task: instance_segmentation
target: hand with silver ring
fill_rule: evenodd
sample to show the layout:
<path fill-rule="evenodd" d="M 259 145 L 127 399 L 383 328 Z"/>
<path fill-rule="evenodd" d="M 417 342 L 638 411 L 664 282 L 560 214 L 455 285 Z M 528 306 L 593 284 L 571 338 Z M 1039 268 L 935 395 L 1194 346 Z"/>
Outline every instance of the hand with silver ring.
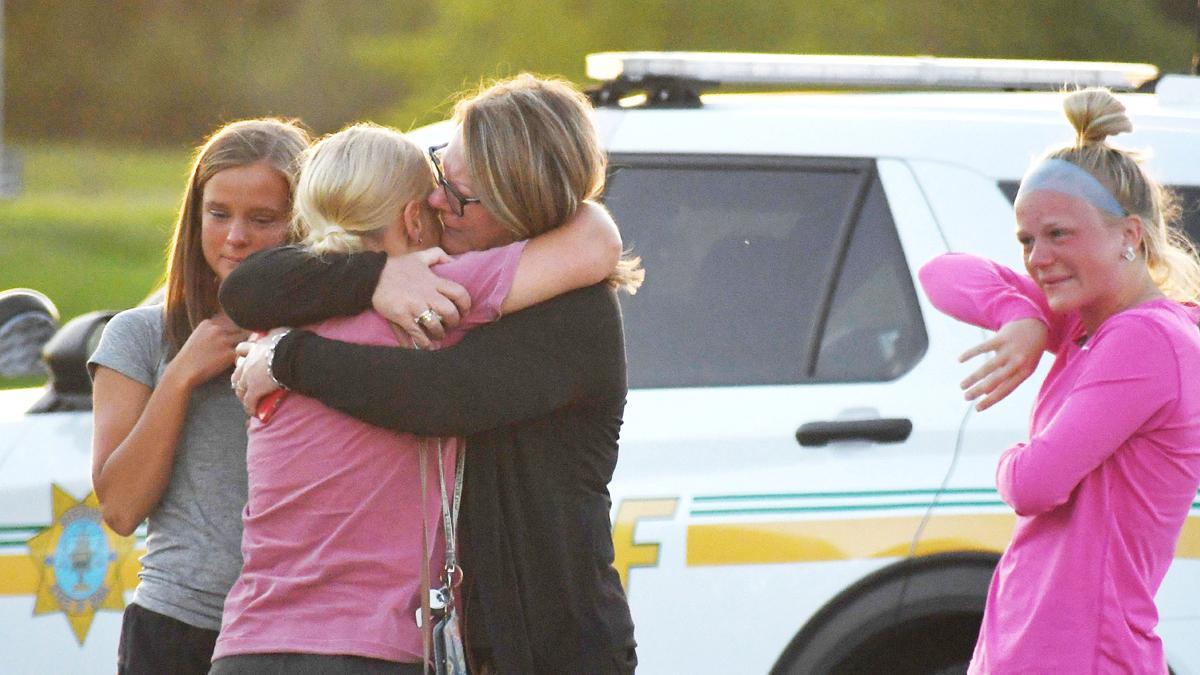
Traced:
<path fill-rule="evenodd" d="M 253 415 L 260 399 L 276 390 L 280 387 L 272 380 L 266 361 L 273 336 L 267 336 L 242 342 L 237 345 L 236 352 L 239 356 L 245 357 L 235 370 L 232 379 L 235 384 L 235 391 L 248 415 Z"/>
<path fill-rule="evenodd" d="M 414 320 L 417 325 L 424 328 L 426 324 L 438 323 L 438 324 L 442 323 L 442 317 L 438 312 L 431 308 L 427 308 L 427 309 L 415 317 Z"/>
<path fill-rule="evenodd" d="M 448 279 L 443 279 L 430 270 L 428 266 L 451 260 L 441 249 L 434 248 L 423 251 L 390 257 L 384 267 L 372 298 L 372 307 L 407 334 L 416 348 L 430 348 L 433 341 L 444 339 L 446 329 L 456 327 L 463 313 L 470 309 L 470 297 L 465 288 Z M 420 316 L 429 316 L 427 320 L 417 323 Z M 427 315 L 425 310 L 432 310 L 436 315 Z"/>

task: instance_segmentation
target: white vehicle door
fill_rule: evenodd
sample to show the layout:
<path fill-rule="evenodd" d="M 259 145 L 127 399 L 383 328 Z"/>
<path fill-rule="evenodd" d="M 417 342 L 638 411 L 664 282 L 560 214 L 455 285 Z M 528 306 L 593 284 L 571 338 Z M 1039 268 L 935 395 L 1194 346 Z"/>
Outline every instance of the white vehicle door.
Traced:
<path fill-rule="evenodd" d="M 932 353 L 942 345 L 969 341 L 978 331 L 941 318 L 915 291 L 915 265 L 946 249 L 911 173 L 900 162 L 851 159 L 616 155 L 606 201 L 648 274 L 638 295 L 623 299 L 631 388 L 617 473 L 612 484 L 616 561 L 633 609 L 642 673 L 767 672 L 800 628 L 830 599 L 873 571 L 907 554 L 948 470 L 965 404 L 950 370 L 954 355 Z M 980 500 L 966 489 L 942 498 L 936 508 L 952 512 Z M 968 521 L 949 522 L 934 544 L 970 536 Z"/>
<path fill-rule="evenodd" d="M 40 392 L 0 392 L 0 404 L 19 404 L 21 409 L 0 416 L 0 476 L 0 646 L 4 653 L 4 673 L 110 673 L 115 670 L 117 641 L 123 608 L 136 581 L 137 562 L 133 539 L 120 537 L 102 525 L 94 498 L 89 501 L 91 413 L 59 412 L 29 415 L 22 413 Z"/>

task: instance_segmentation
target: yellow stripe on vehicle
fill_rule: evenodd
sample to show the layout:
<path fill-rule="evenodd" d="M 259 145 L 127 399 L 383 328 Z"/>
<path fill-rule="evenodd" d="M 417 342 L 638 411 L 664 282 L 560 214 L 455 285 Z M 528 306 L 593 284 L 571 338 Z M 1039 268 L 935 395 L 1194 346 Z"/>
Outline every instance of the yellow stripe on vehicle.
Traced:
<path fill-rule="evenodd" d="M 1188 518 L 1184 525 L 1176 550 L 1176 558 L 1200 559 L 1200 516 L 1193 516 Z"/>
<path fill-rule="evenodd" d="M 851 559 L 906 556 L 909 552 L 912 537 L 920 523 L 920 516 L 849 519 L 804 520 L 689 525 L 687 540 L 687 565 L 704 566 L 832 561 Z M 953 551 L 979 551 L 1002 552 L 1011 537 L 1015 517 L 1010 514 L 940 515 L 930 520 L 914 553 L 922 555 Z M 0 596 L 35 595 L 39 583 L 37 567 L 28 554 L 0 555 Z M 1192 516 L 1185 523 L 1176 551 L 1176 558 L 1200 559 L 1200 516 Z M 120 571 L 126 589 L 136 587 L 140 566 L 139 559 L 144 549 L 129 558 Z M 671 500 L 662 500 L 662 507 L 664 516 Z"/>
<path fill-rule="evenodd" d="M 899 557 L 910 554 L 913 537 L 923 519 L 919 516 L 843 519 L 823 519 L 688 525 L 687 564 L 691 566 L 706 566 L 834 561 L 861 558 Z M 913 553 L 920 555 L 957 551 L 977 551 L 1002 552 L 1011 538 L 1015 522 L 1013 514 L 938 515 L 929 521 Z M 1200 516 L 1191 516 L 1185 523 L 1176 551 L 1176 558 L 1200 559 Z"/>

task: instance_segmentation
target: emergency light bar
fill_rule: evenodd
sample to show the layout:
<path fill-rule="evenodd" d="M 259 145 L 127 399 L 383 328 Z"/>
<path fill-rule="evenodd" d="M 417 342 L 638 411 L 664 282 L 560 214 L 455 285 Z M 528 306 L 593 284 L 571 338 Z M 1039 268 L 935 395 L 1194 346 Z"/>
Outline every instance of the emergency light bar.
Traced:
<path fill-rule="evenodd" d="M 1158 77 L 1158 67 L 1149 64 L 962 58 L 808 55 L 685 52 L 606 52 L 587 55 L 587 75 L 595 80 L 634 83 L 667 79 L 719 84 L 788 86 L 877 87 L 915 87 L 985 89 L 1058 89 L 1067 86 L 1101 86 L 1117 90 L 1132 90 Z"/>

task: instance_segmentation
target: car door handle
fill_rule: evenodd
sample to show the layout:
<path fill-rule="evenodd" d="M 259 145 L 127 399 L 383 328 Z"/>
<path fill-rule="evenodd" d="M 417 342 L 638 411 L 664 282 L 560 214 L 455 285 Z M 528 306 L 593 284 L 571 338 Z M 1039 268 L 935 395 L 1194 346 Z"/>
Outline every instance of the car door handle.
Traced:
<path fill-rule="evenodd" d="M 800 445 L 807 447 L 822 446 L 834 441 L 855 440 L 864 440 L 882 443 L 897 443 L 906 440 L 912 432 L 912 421 L 906 418 L 876 418 L 872 419 L 837 421 L 816 421 L 803 424 L 796 430 L 796 438 Z"/>

